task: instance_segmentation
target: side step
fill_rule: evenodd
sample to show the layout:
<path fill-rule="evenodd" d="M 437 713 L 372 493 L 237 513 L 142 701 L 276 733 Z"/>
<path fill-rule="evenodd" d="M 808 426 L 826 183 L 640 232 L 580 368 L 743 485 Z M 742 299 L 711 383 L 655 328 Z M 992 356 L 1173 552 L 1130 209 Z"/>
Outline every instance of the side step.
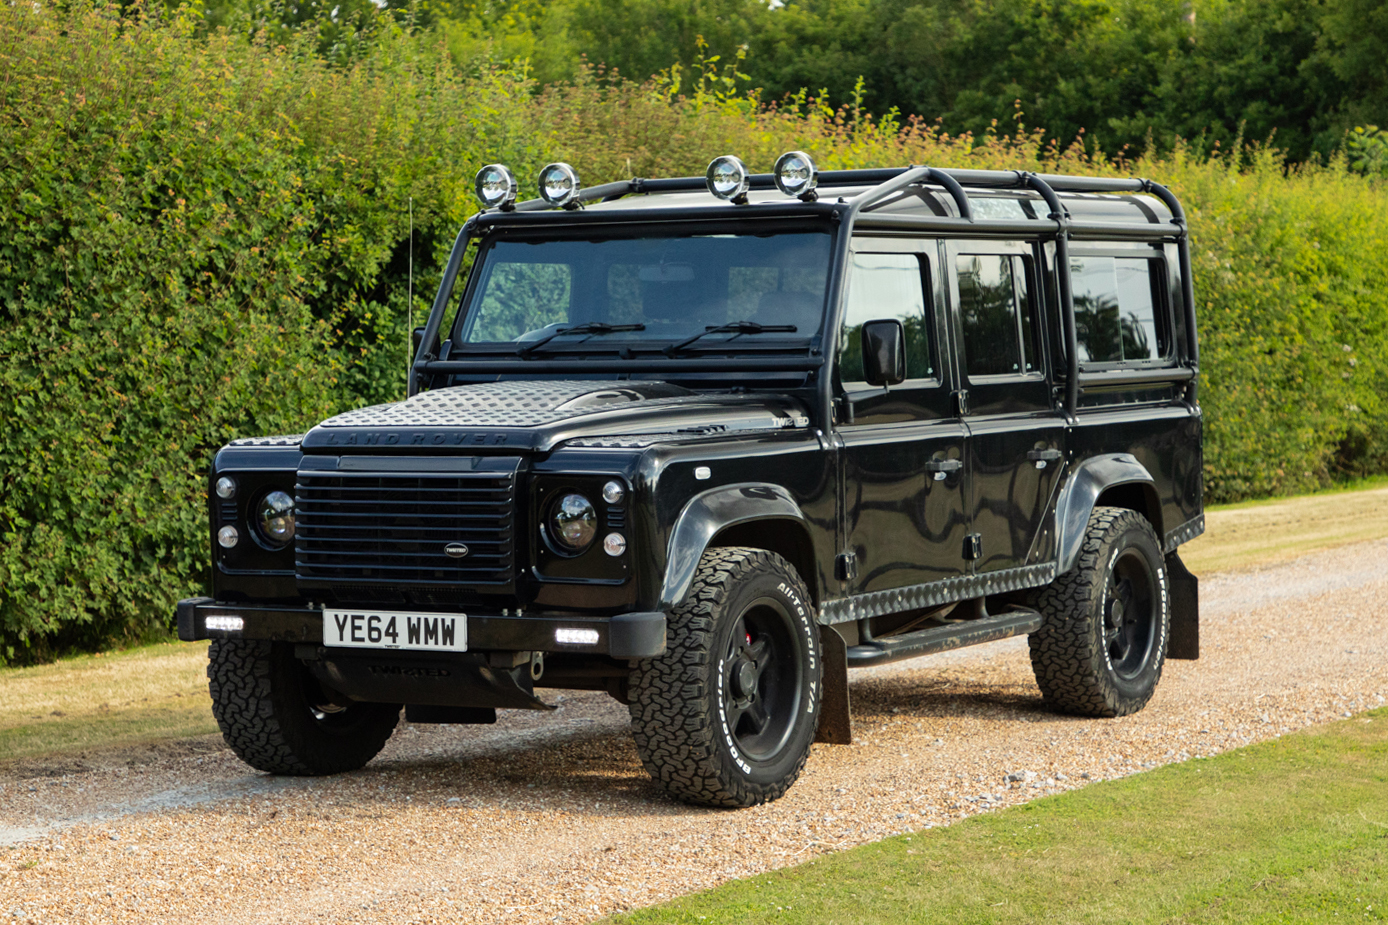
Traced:
<path fill-rule="evenodd" d="M 1042 616 L 1033 610 L 1015 610 L 1003 614 L 938 626 L 847 647 L 847 667 L 868 667 L 988 642 L 1033 632 L 1042 626 Z"/>

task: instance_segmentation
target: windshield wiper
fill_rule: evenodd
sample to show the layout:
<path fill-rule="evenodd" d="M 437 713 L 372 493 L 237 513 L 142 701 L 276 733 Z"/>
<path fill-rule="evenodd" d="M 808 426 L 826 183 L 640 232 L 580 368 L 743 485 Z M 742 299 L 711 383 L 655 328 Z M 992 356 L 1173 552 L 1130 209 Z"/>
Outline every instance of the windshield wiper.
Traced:
<path fill-rule="evenodd" d="M 742 320 L 708 327 L 703 331 L 675 344 L 666 346 L 662 351 L 668 356 L 672 356 L 706 336 L 717 333 L 730 333 L 751 335 L 765 333 L 789 333 L 797 331 L 796 325 L 765 325 L 749 320 Z"/>
<path fill-rule="evenodd" d="M 517 354 L 523 357 L 527 356 L 540 347 L 557 337 L 564 335 L 603 335 L 612 333 L 645 330 L 645 325 L 640 323 L 613 325 L 602 322 L 589 322 L 566 328 L 559 328 L 531 342 L 525 343 L 517 348 Z"/>

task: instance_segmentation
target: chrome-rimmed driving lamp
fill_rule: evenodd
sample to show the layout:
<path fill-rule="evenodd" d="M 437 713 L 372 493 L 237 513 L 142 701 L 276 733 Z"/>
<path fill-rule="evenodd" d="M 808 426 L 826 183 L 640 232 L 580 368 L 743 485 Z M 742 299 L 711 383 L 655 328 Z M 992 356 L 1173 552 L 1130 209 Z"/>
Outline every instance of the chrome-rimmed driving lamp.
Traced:
<path fill-rule="evenodd" d="M 560 162 L 547 165 L 541 170 L 539 177 L 539 191 L 541 198 L 552 206 L 566 208 L 576 203 L 581 189 L 580 179 L 573 167 L 566 163 Z"/>
<path fill-rule="evenodd" d="M 479 170 L 475 180 L 475 193 L 486 208 L 499 208 L 504 211 L 512 208 L 518 193 L 518 186 L 515 176 L 509 168 L 502 164 L 490 164 Z"/>
<path fill-rule="evenodd" d="M 804 201 L 814 201 L 817 197 L 818 170 L 813 160 L 807 153 L 800 151 L 790 151 L 781 155 L 776 162 L 773 173 L 776 186 L 783 194 L 798 198 Z"/>
<path fill-rule="evenodd" d="M 724 155 L 711 161 L 706 172 L 706 180 L 709 192 L 717 198 L 740 204 L 746 202 L 746 195 L 750 185 L 750 172 L 744 163 L 734 155 Z"/>

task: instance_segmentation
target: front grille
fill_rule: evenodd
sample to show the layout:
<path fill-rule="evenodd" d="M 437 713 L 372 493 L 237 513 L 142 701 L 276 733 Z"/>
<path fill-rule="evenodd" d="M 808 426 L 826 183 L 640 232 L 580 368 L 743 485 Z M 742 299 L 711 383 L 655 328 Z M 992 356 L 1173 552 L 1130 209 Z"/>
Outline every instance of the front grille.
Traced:
<path fill-rule="evenodd" d="M 300 469 L 296 486 L 296 571 L 300 585 L 332 587 L 350 595 L 354 588 L 439 590 L 460 588 L 510 586 L 514 570 L 514 471 L 455 472 L 312 471 Z M 445 547 L 457 543 L 467 546 L 467 553 L 462 559 L 446 556 Z"/>

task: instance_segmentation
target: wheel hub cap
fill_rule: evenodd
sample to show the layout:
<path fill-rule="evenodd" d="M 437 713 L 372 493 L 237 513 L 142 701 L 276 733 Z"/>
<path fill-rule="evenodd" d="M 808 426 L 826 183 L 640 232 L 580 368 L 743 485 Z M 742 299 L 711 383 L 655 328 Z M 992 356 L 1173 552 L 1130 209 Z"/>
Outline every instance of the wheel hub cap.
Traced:
<path fill-rule="evenodd" d="M 735 692 L 738 697 L 745 698 L 755 696 L 759 674 L 755 663 L 743 659 L 738 666 L 734 669 L 732 678 Z"/>

